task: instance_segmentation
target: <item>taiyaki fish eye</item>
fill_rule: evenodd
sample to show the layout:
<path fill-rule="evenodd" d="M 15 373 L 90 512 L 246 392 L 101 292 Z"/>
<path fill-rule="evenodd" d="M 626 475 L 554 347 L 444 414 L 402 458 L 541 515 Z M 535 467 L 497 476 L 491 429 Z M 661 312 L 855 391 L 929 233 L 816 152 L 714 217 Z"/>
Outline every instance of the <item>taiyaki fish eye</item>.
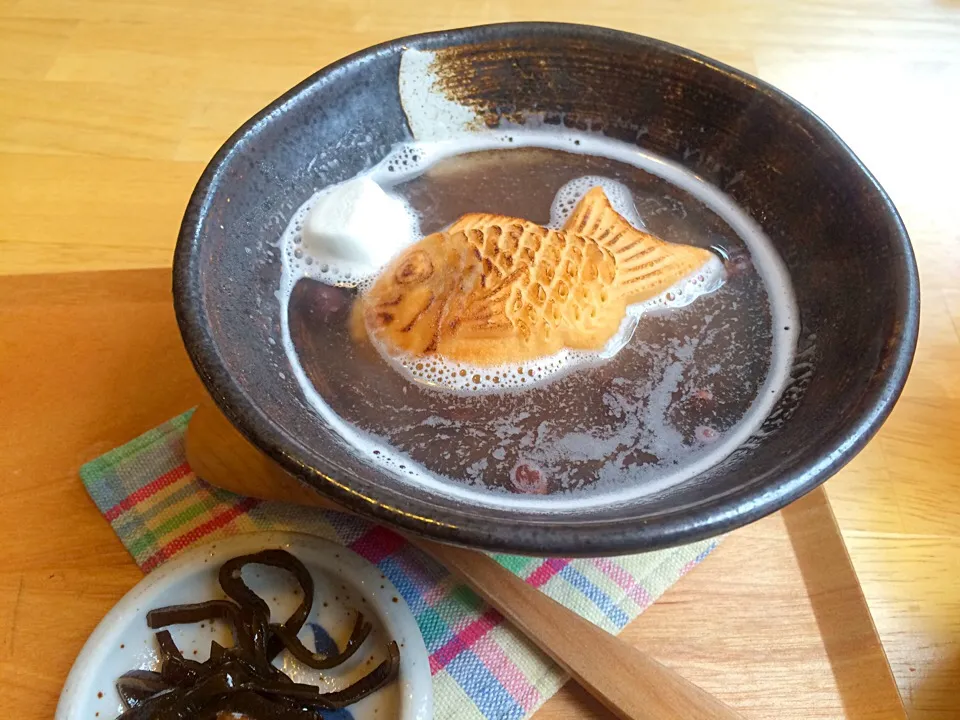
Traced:
<path fill-rule="evenodd" d="M 433 264 L 428 254 L 425 251 L 419 250 L 410 254 L 404 261 L 395 274 L 396 281 L 401 284 L 408 284 L 425 281 L 431 277 L 434 271 Z"/>
<path fill-rule="evenodd" d="M 377 310 L 372 314 L 372 319 L 376 326 L 383 327 L 389 326 L 395 318 L 393 314 L 389 312 Z"/>

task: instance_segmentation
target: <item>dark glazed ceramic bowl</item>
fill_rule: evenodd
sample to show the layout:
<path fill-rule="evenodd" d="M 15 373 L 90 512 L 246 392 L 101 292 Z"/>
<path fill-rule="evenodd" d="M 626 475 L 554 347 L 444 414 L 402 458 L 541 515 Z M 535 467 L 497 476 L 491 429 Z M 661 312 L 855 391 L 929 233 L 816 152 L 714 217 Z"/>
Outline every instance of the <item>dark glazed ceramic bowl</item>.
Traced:
<path fill-rule="evenodd" d="M 692 52 L 643 37 L 592 27 L 536 23 L 486 26 L 403 38 L 357 53 L 313 75 L 242 126 L 217 153 L 202 176 L 187 208 L 176 251 L 174 277 L 176 312 L 187 349 L 206 386 L 227 417 L 260 449 L 327 495 L 362 515 L 437 539 L 489 549 L 535 554 L 590 555 L 643 551 L 688 542 L 727 531 L 775 511 L 825 481 L 859 451 L 885 419 L 902 389 L 916 345 L 919 305 L 917 270 L 907 234 L 890 200 L 857 158 L 823 122 L 790 98 L 762 82 Z M 410 139 L 396 80 L 402 51 L 407 48 L 438 50 L 445 90 L 494 125 L 536 112 L 552 121 L 634 143 L 686 167 L 723 190 L 761 225 L 785 261 L 796 292 L 802 326 L 790 384 L 759 432 L 719 465 L 665 492 L 577 516 L 485 509 L 430 492 L 375 469 L 346 448 L 304 401 L 281 348 L 269 340 L 279 336 L 279 259 L 272 249 L 293 211 L 319 187 L 341 181 L 378 162 L 395 143 Z M 320 152 L 336 160 L 318 169 L 312 161 Z"/>

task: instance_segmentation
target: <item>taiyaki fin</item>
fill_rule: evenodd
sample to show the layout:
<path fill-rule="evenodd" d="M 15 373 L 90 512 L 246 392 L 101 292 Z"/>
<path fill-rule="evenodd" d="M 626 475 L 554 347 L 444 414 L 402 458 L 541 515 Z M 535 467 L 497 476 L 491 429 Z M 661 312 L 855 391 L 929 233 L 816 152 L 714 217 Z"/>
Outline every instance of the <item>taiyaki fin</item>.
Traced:
<path fill-rule="evenodd" d="M 614 209 L 602 188 L 594 186 L 579 202 L 564 226 L 563 230 L 592 240 L 614 255 L 617 267 L 615 286 L 629 304 L 639 303 L 654 297 L 705 265 L 714 256 L 710 251 L 697 247 L 666 242 L 634 227 Z"/>
<path fill-rule="evenodd" d="M 531 229 L 541 229 L 535 223 L 521 218 L 489 213 L 469 213 L 462 216 L 449 227 L 445 232 L 452 235 L 458 232 L 464 232 L 475 229 L 485 229 L 491 226 L 505 227 L 512 226 L 521 226 L 525 232 Z"/>

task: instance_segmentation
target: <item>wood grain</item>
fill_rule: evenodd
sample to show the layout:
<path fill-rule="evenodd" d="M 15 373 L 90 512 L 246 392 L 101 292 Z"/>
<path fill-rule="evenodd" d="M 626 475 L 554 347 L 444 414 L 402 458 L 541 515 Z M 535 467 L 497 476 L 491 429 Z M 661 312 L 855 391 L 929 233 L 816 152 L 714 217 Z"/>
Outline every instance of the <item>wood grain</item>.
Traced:
<path fill-rule="evenodd" d="M 84 491 L 77 474 L 80 465 L 204 399 L 204 394 L 181 347 L 169 299 L 170 271 L 158 270 L 0 278 L 0 347 L 4 413 L 0 414 L 0 631 L 0 718 L 51 718 L 62 682 L 85 638 L 109 609 L 142 575 Z M 730 534 L 713 554 L 624 630 L 621 636 L 740 712 L 747 720 L 894 719 L 904 717 L 894 682 L 823 492 L 819 489 L 776 515 Z M 603 707 L 576 686 L 568 685 L 537 714 L 545 720 L 609 718 Z"/>
<path fill-rule="evenodd" d="M 551 658 L 607 709 L 623 720 L 736 720 L 742 716 L 656 660 L 567 609 L 498 564 L 486 554 L 464 548 L 444 545 L 411 535 L 407 539 L 456 575 L 524 634 L 528 640 Z M 297 479 L 252 446 L 208 400 L 194 411 L 185 438 L 185 452 L 191 467 L 199 477 L 216 486 L 245 496 L 345 511 Z"/>
<path fill-rule="evenodd" d="M 960 111 L 960 5 L 956 0 L 792 0 L 783 2 L 680 0 L 577 2 L 573 0 L 487 0 L 473 3 L 397 0 L 255 2 L 247 0 L 0 0 L 0 274 L 168 266 L 185 201 L 205 162 L 234 129 L 264 103 L 326 63 L 364 46 L 406 33 L 484 22 L 539 19 L 593 23 L 641 33 L 684 45 L 755 74 L 789 92 L 831 124 L 877 176 L 897 205 L 911 234 L 919 260 L 923 297 L 920 345 L 907 390 L 892 417 L 867 450 L 826 486 L 912 717 L 921 720 L 946 720 L 960 716 L 960 528 L 956 507 L 960 507 L 960 289 L 960 213 L 955 175 L 960 159 L 955 127 Z M 120 398 L 102 398 L 111 410 L 79 431 L 85 450 L 126 439 L 116 428 L 134 428 L 146 416 Z M 103 358 L 133 388 L 146 381 L 125 370 L 120 359 Z M 0 381 L 12 375 L 10 345 L 0 348 Z M 9 419 L 16 398 L 0 383 L 0 403 Z M 66 394 L 57 408 L 67 418 L 79 398 Z M 70 360 L 75 351 L 52 342 L 51 350 Z M 132 338 L 154 347 L 132 327 Z"/>

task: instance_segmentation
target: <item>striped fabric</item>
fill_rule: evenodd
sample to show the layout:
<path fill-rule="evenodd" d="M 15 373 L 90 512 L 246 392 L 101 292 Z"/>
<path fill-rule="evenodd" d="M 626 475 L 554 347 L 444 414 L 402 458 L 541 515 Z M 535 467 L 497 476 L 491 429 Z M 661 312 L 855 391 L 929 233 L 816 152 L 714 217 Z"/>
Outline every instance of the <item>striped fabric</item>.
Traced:
<path fill-rule="evenodd" d="M 393 582 L 410 607 L 422 631 L 430 657 L 435 693 L 435 717 L 441 720 L 497 719 L 510 720 L 528 717 L 563 684 L 565 677 L 523 637 L 511 629 L 501 616 L 439 566 L 389 530 L 346 515 L 241 497 L 215 488 L 197 479 L 184 459 L 183 435 L 191 413 L 186 413 L 85 465 L 80 471 L 87 490 L 141 568 L 148 572 L 187 547 L 217 537 L 262 530 L 283 530 L 305 532 L 343 544 L 376 565 Z M 625 557 L 588 559 L 541 559 L 504 555 L 494 556 L 502 565 L 606 630 L 617 633 L 714 548 L 713 542 L 703 542 L 670 550 Z"/>

